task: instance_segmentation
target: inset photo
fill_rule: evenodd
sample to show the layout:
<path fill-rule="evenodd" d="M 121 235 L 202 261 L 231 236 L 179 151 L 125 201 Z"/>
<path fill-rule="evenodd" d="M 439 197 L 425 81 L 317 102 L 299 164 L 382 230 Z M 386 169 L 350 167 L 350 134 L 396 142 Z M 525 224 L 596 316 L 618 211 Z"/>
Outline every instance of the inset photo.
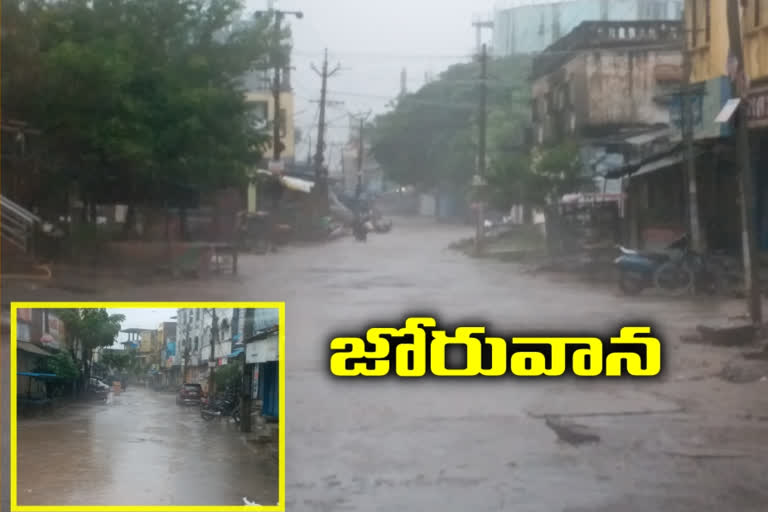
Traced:
<path fill-rule="evenodd" d="M 11 435 L 11 511 L 16 512 L 81 510 L 86 511 L 134 510 L 221 511 L 263 510 L 277 512 L 285 509 L 284 488 L 284 302 L 187 303 L 11 303 Z"/>

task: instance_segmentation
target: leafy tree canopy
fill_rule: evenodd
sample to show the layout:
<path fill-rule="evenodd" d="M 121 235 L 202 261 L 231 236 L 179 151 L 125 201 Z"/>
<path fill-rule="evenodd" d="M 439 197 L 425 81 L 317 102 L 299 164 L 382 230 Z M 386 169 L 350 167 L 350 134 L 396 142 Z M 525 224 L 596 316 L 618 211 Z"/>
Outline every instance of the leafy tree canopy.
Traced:
<path fill-rule="evenodd" d="M 477 123 L 479 110 L 480 66 L 477 62 L 454 65 L 440 75 L 439 79 L 429 83 L 416 92 L 400 98 L 393 110 L 375 118 L 372 137 L 374 155 L 391 179 L 403 185 L 414 185 L 426 188 L 443 185 L 462 187 L 468 183 L 475 171 L 477 148 Z M 490 60 L 488 64 L 488 160 L 492 161 L 498 152 L 507 151 L 517 143 L 516 139 L 522 139 L 529 102 L 528 81 L 529 59 L 524 56 Z"/>
<path fill-rule="evenodd" d="M 249 71 L 264 66 L 270 59 L 271 30 L 269 17 L 232 25 L 242 6 L 241 0 L 9 0 L 3 3 L 2 30 L 3 61 L 2 88 L 3 118 L 22 120 L 42 131 L 41 154 L 51 187 L 76 185 L 84 198 L 96 201 L 117 194 L 139 200 L 166 198 L 170 187 L 182 184 L 200 188 L 230 185 L 244 179 L 244 170 L 260 159 L 265 138 L 253 128 L 240 78 Z"/>
<path fill-rule="evenodd" d="M 51 356 L 42 359 L 35 370 L 42 373 L 49 373 L 54 374 L 59 378 L 65 381 L 72 381 L 78 378 L 80 374 L 79 368 L 77 366 L 70 353 L 65 351 L 61 351 Z"/>

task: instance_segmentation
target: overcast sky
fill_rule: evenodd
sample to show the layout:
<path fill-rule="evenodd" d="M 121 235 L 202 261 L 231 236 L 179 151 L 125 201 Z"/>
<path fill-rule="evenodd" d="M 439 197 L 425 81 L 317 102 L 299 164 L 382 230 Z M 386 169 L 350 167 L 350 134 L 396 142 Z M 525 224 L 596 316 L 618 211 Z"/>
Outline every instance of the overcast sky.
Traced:
<path fill-rule="evenodd" d="M 171 317 L 176 316 L 177 309 L 155 309 L 149 308 L 145 309 L 129 308 L 107 308 L 108 314 L 121 314 L 125 315 L 126 319 L 122 324 L 122 329 L 134 328 L 157 329 L 162 322 L 167 321 L 175 321 Z M 127 334 L 121 333 L 118 337 L 117 343 L 114 346 L 118 348 L 122 348 L 119 343 L 127 340 Z"/>
<path fill-rule="evenodd" d="M 341 70 L 329 80 L 329 100 L 344 101 L 343 107 L 330 107 L 327 116 L 329 123 L 326 139 L 329 145 L 346 141 L 348 129 L 347 111 L 359 112 L 371 109 L 376 113 L 385 110 L 387 103 L 399 93 L 401 69 L 406 68 L 408 89 L 412 91 L 423 85 L 425 72 L 436 75 L 454 62 L 467 61 L 475 46 L 475 33 L 471 24 L 474 15 L 488 15 L 492 10 L 494 0 L 275 0 L 275 7 L 286 10 L 302 10 L 304 19 L 290 21 L 293 33 L 293 83 L 296 99 L 296 126 L 301 128 L 307 137 L 309 128 L 315 141 L 317 106 L 309 101 L 319 99 L 320 79 L 309 66 L 313 63 L 321 69 L 323 49 L 327 47 L 329 52 L 329 68 L 341 63 Z M 266 8 L 268 0 L 248 0 L 249 10 Z M 306 158 L 307 146 L 303 144 L 297 148 L 297 158 Z M 340 156 L 337 149 L 330 157 L 334 165 Z"/>

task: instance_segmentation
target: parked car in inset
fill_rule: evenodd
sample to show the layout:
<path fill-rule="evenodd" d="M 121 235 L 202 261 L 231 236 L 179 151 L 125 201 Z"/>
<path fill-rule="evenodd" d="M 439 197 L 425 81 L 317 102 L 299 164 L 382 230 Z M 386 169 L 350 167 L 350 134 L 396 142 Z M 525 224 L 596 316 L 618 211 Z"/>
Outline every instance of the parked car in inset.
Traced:
<path fill-rule="evenodd" d="M 90 380 L 90 387 L 92 391 L 99 393 L 107 393 L 111 390 L 110 386 L 103 382 L 102 380 L 91 377 Z"/>
<path fill-rule="evenodd" d="M 202 388 L 200 384 L 192 383 L 185 383 L 179 390 L 176 397 L 176 403 L 179 405 L 200 404 L 202 396 Z"/>

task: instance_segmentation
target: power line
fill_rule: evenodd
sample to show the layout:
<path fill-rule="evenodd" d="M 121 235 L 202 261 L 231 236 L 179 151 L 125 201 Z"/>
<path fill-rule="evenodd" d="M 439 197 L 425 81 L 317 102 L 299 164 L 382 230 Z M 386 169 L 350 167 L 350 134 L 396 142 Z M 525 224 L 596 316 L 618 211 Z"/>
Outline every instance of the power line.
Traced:
<path fill-rule="evenodd" d="M 526 57 L 549 56 L 572 55 L 597 50 L 625 51 L 630 50 L 648 51 L 657 50 L 679 50 L 679 42 L 673 42 L 669 43 L 662 43 L 638 45 L 634 45 L 630 44 L 622 46 L 598 47 L 587 47 L 570 50 L 553 50 L 549 51 L 545 50 L 536 52 L 522 52 L 513 54 L 508 56 L 496 57 L 489 61 L 490 64 L 495 60 L 502 60 L 517 57 Z M 425 60 L 436 59 L 467 59 L 474 60 L 478 56 L 471 54 L 438 55 L 438 54 L 426 55 L 410 54 L 412 55 L 360 52 L 342 52 L 338 54 L 346 57 L 355 56 L 370 58 L 415 59 L 421 59 Z M 317 56 L 317 53 L 294 50 L 294 54 L 308 57 Z"/>

